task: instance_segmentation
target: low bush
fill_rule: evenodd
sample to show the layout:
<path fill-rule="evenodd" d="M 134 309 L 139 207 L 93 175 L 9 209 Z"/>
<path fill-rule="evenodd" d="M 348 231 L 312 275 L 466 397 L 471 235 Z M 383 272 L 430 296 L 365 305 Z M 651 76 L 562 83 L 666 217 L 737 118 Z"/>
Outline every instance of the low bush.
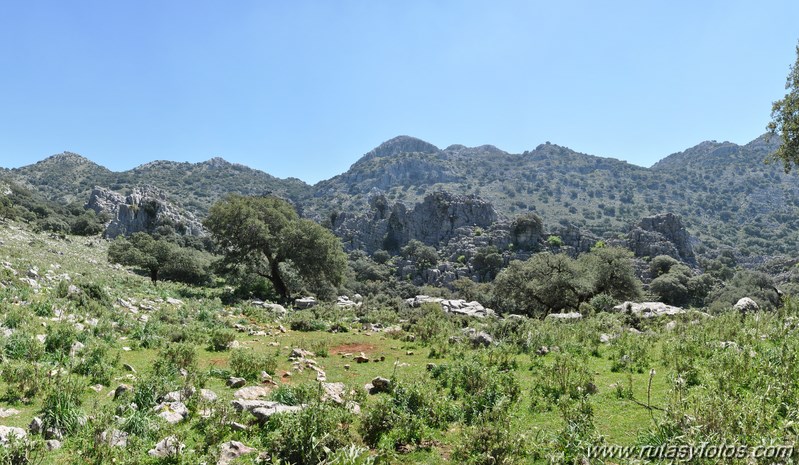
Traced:
<path fill-rule="evenodd" d="M 237 349 L 232 351 L 230 362 L 230 367 L 232 375 L 250 380 L 255 380 L 260 378 L 260 373 L 263 371 L 273 376 L 277 368 L 277 361 L 276 357 L 265 354 L 261 354 L 249 349 Z"/>

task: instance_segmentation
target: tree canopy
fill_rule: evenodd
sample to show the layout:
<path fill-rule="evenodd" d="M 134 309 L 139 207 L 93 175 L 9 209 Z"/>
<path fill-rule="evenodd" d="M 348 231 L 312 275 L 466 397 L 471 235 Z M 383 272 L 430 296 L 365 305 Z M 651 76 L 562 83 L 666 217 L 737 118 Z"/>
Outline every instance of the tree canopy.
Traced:
<path fill-rule="evenodd" d="M 144 232 L 132 234 L 128 239 L 121 235 L 109 246 L 108 257 L 110 262 L 143 268 L 148 271 L 152 282 L 154 283 L 163 278 L 194 284 L 204 284 L 211 279 L 209 254 L 193 249 L 185 248 L 164 239 L 158 239 Z"/>
<path fill-rule="evenodd" d="M 795 165 L 799 165 L 799 45 L 796 46 L 797 61 L 790 68 L 785 87 L 787 91 L 783 99 L 773 102 L 771 115 L 772 121 L 766 126 L 771 135 L 779 135 L 781 145 L 773 155 L 773 159 L 783 162 L 785 171 L 789 172 Z"/>
<path fill-rule="evenodd" d="M 338 239 L 329 231 L 310 220 L 302 219 L 287 201 L 272 196 L 254 197 L 231 195 L 213 205 L 204 224 L 208 228 L 219 247 L 219 252 L 223 255 L 222 266 L 228 270 L 243 269 L 268 280 L 283 301 L 288 301 L 293 291 L 304 289 L 317 294 L 329 294 L 333 291 L 332 287 L 342 284 L 347 266 L 347 258 Z M 295 277 L 298 284 L 290 285 Z"/>

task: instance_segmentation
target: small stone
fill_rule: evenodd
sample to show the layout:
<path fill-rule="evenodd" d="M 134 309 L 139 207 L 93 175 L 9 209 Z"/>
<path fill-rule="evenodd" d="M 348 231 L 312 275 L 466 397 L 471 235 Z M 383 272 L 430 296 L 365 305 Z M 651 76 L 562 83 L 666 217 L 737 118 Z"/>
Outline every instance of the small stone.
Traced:
<path fill-rule="evenodd" d="M 270 407 L 261 407 L 253 409 L 250 413 L 255 417 L 258 422 L 263 423 L 267 421 L 273 415 L 277 414 L 298 412 L 303 409 L 303 406 L 289 406 L 281 404 L 276 404 Z"/>
<path fill-rule="evenodd" d="M 149 455 L 154 457 L 163 458 L 179 455 L 185 447 L 185 445 L 179 442 L 176 436 L 168 436 L 157 443 L 154 448 L 148 451 Z"/>
<path fill-rule="evenodd" d="M 58 440 L 53 439 L 45 441 L 45 444 L 48 451 L 51 451 L 60 449 L 62 445 L 60 441 Z"/>
<path fill-rule="evenodd" d="M 137 373 L 136 369 L 131 365 L 127 363 L 125 363 L 121 366 L 123 366 L 123 369 L 133 373 Z"/>
<path fill-rule="evenodd" d="M 246 383 L 246 379 L 237 377 L 229 377 L 226 383 L 227 386 L 235 389 L 243 387 Z"/>
<path fill-rule="evenodd" d="M 200 398 L 204 401 L 209 402 L 213 402 L 217 400 L 218 399 L 218 395 L 213 391 L 209 389 L 201 389 L 200 392 Z"/>
<path fill-rule="evenodd" d="M 35 435 L 37 434 L 41 434 L 43 431 L 43 420 L 39 417 L 34 417 L 28 427 L 28 429 L 30 433 Z"/>
<path fill-rule="evenodd" d="M 252 400 L 260 397 L 264 397 L 269 396 L 270 390 L 265 387 L 261 386 L 249 386 L 241 388 L 234 392 L 234 397 L 238 399 Z"/>
<path fill-rule="evenodd" d="M 549 353 L 550 349 L 546 346 L 541 346 L 536 350 L 536 354 L 539 356 L 543 356 Z"/>
<path fill-rule="evenodd" d="M 113 392 L 113 396 L 115 399 L 118 398 L 128 391 L 132 390 L 132 386 L 125 384 L 120 384 Z"/>
<path fill-rule="evenodd" d="M 220 453 L 217 465 L 227 465 L 238 458 L 244 455 L 250 454 L 256 451 L 256 448 L 249 447 L 238 441 L 229 441 L 220 445 Z"/>
<path fill-rule="evenodd" d="M 230 422 L 229 425 L 233 431 L 247 431 L 248 427 L 246 425 L 233 421 L 235 422 Z"/>

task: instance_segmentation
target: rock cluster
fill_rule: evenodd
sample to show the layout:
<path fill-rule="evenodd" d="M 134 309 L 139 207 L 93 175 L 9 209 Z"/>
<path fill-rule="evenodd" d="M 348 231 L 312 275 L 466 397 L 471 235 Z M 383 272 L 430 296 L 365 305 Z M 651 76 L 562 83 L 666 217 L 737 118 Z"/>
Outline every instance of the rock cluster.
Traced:
<path fill-rule="evenodd" d="M 685 313 L 684 308 L 667 305 L 661 302 L 642 302 L 638 303 L 632 302 L 625 302 L 612 308 L 617 312 L 627 312 L 645 318 L 656 317 L 666 315 L 675 315 Z"/>
<path fill-rule="evenodd" d="M 177 207 L 168 201 L 164 193 L 156 188 L 146 186 L 135 188 L 132 193 L 126 196 L 102 187 L 95 187 L 92 191 L 86 206 L 99 214 L 108 214 L 111 218 L 103 235 L 108 238 L 113 238 L 120 235 L 128 235 L 138 232 L 150 232 L 160 225 L 171 225 L 179 232 L 187 235 L 198 236 L 205 234 L 203 226 L 192 214 Z"/>
<path fill-rule="evenodd" d="M 492 204 L 476 196 L 468 196 L 456 195 L 445 192 L 435 192 L 428 195 L 411 209 L 404 204 L 398 202 L 391 207 L 383 194 L 377 193 L 370 198 L 370 207 L 372 211 L 367 214 L 342 213 L 334 216 L 331 220 L 333 230 L 350 250 L 360 249 L 372 253 L 377 250 L 383 249 L 396 252 L 411 240 L 418 240 L 431 246 L 445 243 L 457 235 L 457 230 L 467 226 L 487 228 L 498 220 L 498 215 Z"/>
<path fill-rule="evenodd" d="M 660 255 L 667 255 L 684 262 L 694 264 L 696 260 L 690 237 L 679 216 L 669 213 L 644 218 L 629 232 L 626 246 L 639 257 L 654 257 Z"/>

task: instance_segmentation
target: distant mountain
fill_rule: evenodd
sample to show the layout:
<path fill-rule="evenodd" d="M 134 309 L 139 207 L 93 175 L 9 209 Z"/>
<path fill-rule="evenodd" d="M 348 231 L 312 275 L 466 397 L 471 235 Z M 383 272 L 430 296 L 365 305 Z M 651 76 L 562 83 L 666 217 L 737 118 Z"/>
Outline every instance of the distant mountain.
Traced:
<path fill-rule="evenodd" d="M 799 178 L 784 173 L 779 165 L 764 165 L 764 158 L 777 148 L 763 136 L 745 145 L 710 141 L 668 156 L 648 169 L 622 161 L 579 153 L 565 147 L 547 143 L 520 154 L 511 154 L 490 145 L 475 147 L 452 145 L 444 149 L 414 137 L 400 136 L 383 143 L 360 158 L 346 172 L 311 186 L 295 178 L 279 179 L 261 171 L 215 158 L 202 163 L 152 162 L 118 174 L 75 154 L 64 153 L 23 168 L 2 171 L 6 177 L 60 202 L 85 202 L 93 186 L 97 185 L 125 193 L 136 186 L 153 185 L 164 191 L 171 200 L 201 217 L 213 202 L 230 192 L 255 195 L 272 193 L 292 200 L 307 216 L 323 221 L 344 212 L 356 213 L 368 210 L 369 198 L 381 193 L 388 202 L 412 206 L 434 191 L 478 196 L 493 203 L 500 217 L 510 218 L 529 211 L 539 214 L 548 226 L 572 224 L 608 239 L 620 236 L 643 217 L 668 212 L 680 215 L 691 234 L 698 239 L 697 252 L 734 248 L 738 254 L 756 261 L 761 255 L 796 254 L 795 244 L 799 242 Z"/>
<path fill-rule="evenodd" d="M 167 161 L 154 161 L 125 172 L 113 172 L 79 155 L 66 152 L 48 158 L 32 165 L 4 171 L 7 177 L 25 186 L 36 190 L 49 199 L 66 203 L 75 202 L 86 203 L 93 186 L 99 186 L 122 192 L 128 191 L 135 187 L 149 185 L 157 187 L 168 195 L 171 201 L 197 214 L 203 215 L 213 203 L 228 193 L 251 195 L 275 194 L 299 203 L 311 194 L 311 186 L 296 178 L 281 179 L 243 165 L 230 163 L 221 158 L 215 158 L 199 163 L 186 163 Z"/>
<path fill-rule="evenodd" d="M 511 217 L 527 211 L 535 211 L 550 225 L 573 223 L 609 239 L 624 232 L 629 225 L 648 215 L 671 212 L 681 215 L 690 232 L 701 241 L 699 250 L 734 248 L 741 254 L 751 256 L 795 253 L 795 245 L 799 239 L 799 178 L 783 173 L 781 166 L 764 164 L 765 157 L 776 149 L 776 144 L 761 137 L 743 146 L 727 142 L 704 142 L 683 152 L 668 156 L 649 169 L 618 160 L 587 155 L 548 142 L 521 154 L 509 154 L 493 146 L 469 147 L 454 145 L 441 150 L 423 141 L 403 136 L 384 143 L 361 158 L 346 172 L 315 185 L 314 198 L 310 199 L 308 209 L 322 219 L 339 212 L 366 209 L 370 195 L 381 191 L 391 202 L 418 203 L 428 193 L 438 190 L 459 194 L 476 194 L 492 202 L 502 216 Z"/>

